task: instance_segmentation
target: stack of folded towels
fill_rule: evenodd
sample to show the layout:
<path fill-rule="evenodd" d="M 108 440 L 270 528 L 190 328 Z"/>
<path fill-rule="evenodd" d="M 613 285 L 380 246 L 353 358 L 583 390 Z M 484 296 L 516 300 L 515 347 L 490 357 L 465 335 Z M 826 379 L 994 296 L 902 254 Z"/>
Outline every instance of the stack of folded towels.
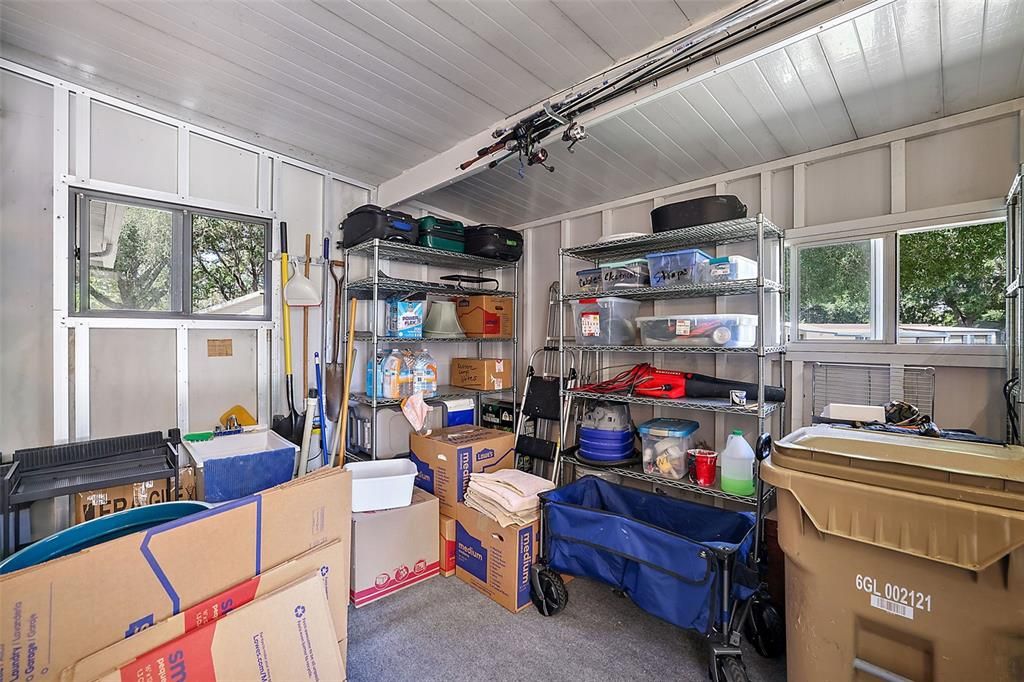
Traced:
<path fill-rule="evenodd" d="M 492 518 L 503 527 L 529 524 L 538 519 L 540 502 L 537 494 L 554 489 L 555 485 L 546 479 L 514 469 L 506 469 L 491 473 L 472 473 L 464 501 L 466 505 Z"/>

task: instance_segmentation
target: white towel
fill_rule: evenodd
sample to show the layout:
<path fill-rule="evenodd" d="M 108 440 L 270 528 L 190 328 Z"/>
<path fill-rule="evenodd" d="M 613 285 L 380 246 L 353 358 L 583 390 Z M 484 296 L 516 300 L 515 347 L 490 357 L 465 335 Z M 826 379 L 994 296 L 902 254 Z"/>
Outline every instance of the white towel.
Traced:
<path fill-rule="evenodd" d="M 546 479 L 514 469 L 506 469 L 491 473 L 475 473 L 471 474 L 468 488 L 496 503 L 509 512 L 519 512 L 537 508 L 539 504 L 538 494 L 555 488 L 554 484 Z"/>
<path fill-rule="evenodd" d="M 527 511 L 511 513 L 489 499 L 477 496 L 471 491 L 467 491 L 464 500 L 465 505 L 476 510 L 495 521 L 503 528 L 515 525 L 528 525 L 539 518 L 539 506 Z"/>

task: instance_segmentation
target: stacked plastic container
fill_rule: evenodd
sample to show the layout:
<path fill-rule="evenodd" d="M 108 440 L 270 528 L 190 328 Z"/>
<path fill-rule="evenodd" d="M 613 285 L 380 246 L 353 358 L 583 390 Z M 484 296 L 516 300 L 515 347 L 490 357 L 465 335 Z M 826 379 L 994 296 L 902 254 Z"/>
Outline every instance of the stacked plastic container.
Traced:
<path fill-rule="evenodd" d="M 628 405 L 597 401 L 587 408 L 581 421 L 579 440 L 579 455 L 588 461 L 601 462 L 614 462 L 630 459 L 634 451 L 634 433 Z"/>

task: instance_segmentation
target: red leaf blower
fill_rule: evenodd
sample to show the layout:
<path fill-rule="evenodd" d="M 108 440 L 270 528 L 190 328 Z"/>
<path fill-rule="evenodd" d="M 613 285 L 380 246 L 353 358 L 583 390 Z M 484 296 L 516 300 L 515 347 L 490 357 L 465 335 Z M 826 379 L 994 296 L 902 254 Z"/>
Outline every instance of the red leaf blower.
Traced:
<path fill-rule="evenodd" d="M 742 382 L 689 372 L 658 369 L 649 364 L 644 363 L 635 366 L 606 381 L 579 387 L 579 390 L 600 393 L 622 393 L 659 399 L 702 398 L 729 398 L 732 390 L 745 391 L 749 399 L 758 399 L 758 384 Z M 767 401 L 780 402 L 785 401 L 785 392 L 783 388 L 774 386 L 765 386 L 765 396 Z"/>

